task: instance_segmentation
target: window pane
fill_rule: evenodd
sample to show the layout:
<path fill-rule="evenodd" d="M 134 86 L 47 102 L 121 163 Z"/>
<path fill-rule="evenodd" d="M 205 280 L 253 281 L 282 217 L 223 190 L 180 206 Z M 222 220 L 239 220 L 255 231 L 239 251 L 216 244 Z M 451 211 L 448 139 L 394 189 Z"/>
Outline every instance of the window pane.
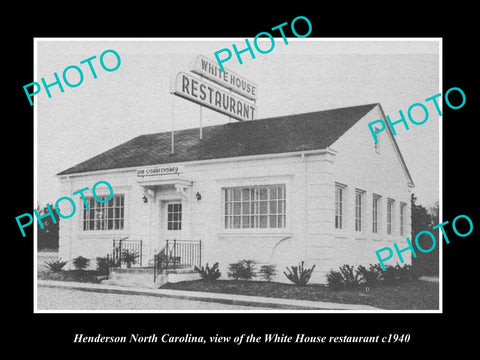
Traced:
<path fill-rule="evenodd" d="M 113 229 L 113 220 L 108 220 L 108 228 L 109 230 Z"/>
<path fill-rule="evenodd" d="M 269 210 L 270 214 L 276 214 L 277 212 L 277 202 L 275 201 L 270 201 L 269 204 L 270 204 L 270 208 Z"/>
<path fill-rule="evenodd" d="M 235 202 L 234 205 L 234 214 L 236 215 L 240 215 L 241 213 L 241 203 L 239 202 Z"/>
<path fill-rule="evenodd" d="M 276 228 L 277 226 L 277 216 L 275 215 L 270 215 L 270 222 L 269 227 L 272 228 Z"/>
<path fill-rule="evenodd" d="M 240 189 L 236 188 L 237 189 L 233 189 L 233 200 L 238 201 L 242 200 L 241 199 L 241 193 Z"/>
<path fill-rule="evenodd" d="M 267 214 L 268 208 L 268 202 L 266 201 L 261 201 L 260 204 L 260 214 Z"/>
<path fill-rule="evenodd" d="M 243 216 L 242 219 L 242 228 L 249 228 L 250 226 L 250 217 L 248 216 Z"/>
<path fill-rule="evenodd" d="M 274 186 L 270 188 L 270 199 L 276 199 L 277 197 L 277 188 L 278 187 Z"/>
<path fill-rule="evenodd" d="M 243 201 L 250 200 L 250 189 L 248 188 L 243 188 L 242 191 L 242 197 Z"/>
<path fill-rule="evenodd" d="M 260 187 L 260 200 L 267 200 L 268 198 L 268 189 L 266 187 L 262 187 L 261 189 Z"/>
<path fill-rule="evenodd" d="M 233 227 L 236 228 L 240 228 L 240 216 L 234 216 L 233 219 Z"/>
<path fill-rule="evenodd" d="M 259 217 L 260 223 L 260 228 L 266 228 L 268 224 L 267 225 L 268 217 L 266 215 L 262 215 Z"/>
<path fill-rule="evenodd" d="M 251 203 L 248 202 L 242 202 L 242 214 L 246 215 L 250 214 L 249 204 Z"/>

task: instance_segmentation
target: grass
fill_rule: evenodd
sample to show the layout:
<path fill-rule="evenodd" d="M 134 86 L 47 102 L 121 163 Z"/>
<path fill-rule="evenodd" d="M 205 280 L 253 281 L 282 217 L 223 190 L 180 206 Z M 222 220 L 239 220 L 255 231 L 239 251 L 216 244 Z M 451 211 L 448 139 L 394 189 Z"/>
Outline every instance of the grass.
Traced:
<path fill-rule="evenodd" d="M 63 270 L 58 272 L 46 271 L 38 271 L 38 279 L 41 280 L 67 281 L 71 281 L 91 283 L 100 283 L 102 279 L 106 279 L 106 276 L 99 275 L 98 271 L 92 270 Z"/>
<path fill-rule="evenodd" d="M 368 305 L 391 310 L 439 310 L 439 284 L 437 283 L 418 280 L 390 286 L 385 285 L 371 288 L 367 293 L 366 289 L 334 291 L 323 285 L 312 284 L 301 287 L 292 284 L 258 281 L 242 281 L 222 280 L 212 281 L 197 280 L 165 284 L 161 289 L 169 289 L 234 294 L 305 300 Z"/>

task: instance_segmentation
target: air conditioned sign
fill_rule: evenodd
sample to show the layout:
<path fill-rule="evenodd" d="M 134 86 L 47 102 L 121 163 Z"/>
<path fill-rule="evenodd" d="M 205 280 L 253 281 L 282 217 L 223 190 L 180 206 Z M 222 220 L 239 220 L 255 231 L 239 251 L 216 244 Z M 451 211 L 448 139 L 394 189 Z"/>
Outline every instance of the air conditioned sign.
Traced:
<path fill-rule="evenodd" d="M 190 65 L 191 71 L 208 79 L 241 95 L 251 100 L 256 100 L 258 97 L 258 88 L 256 84 L 240 76 L 229 70 L 222 71 L 218 64 L 199 54 Z"/>
<path fill-rule="evenodd" d="M 239 120 L 254 120 L 257 110 L 256 106 L 243 99 L 209 83 L 200 78 L 198 78 L 184 72 L 178 73 L 172 86 L 171 92 L 176 95 L 192 101 L 206 107 L 232 117 Z"/>
<path fill-rule="evenodd" d="M 182 169 L 178 166 L 168 166 L 166 167 L 154 167 L 143 169 L 137 169 L 137 177 L 153 176 L 160 175 L 172 175 L 179 174 Z"/>

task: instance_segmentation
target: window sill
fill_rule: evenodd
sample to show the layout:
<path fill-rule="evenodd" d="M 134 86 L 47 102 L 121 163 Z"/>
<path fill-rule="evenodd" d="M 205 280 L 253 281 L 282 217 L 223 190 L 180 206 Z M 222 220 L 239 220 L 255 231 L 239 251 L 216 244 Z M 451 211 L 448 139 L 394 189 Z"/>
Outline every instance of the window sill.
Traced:
<path fill-rule="evenodd" d="M 106 237 L 110 238 L 115 237 L 121 238 L 130 235 L 124 230 L 107 230 L 105 231 L 82 231 L 77 233 L 77 238 L 88 238 L 95 237 L 99 238 Z"/>
<path fill-rule="evenodd" d="M 270 229 L 266 229 L 266 231 L 253 231 L 255 232 L 247 231 L 243 231 L 221 232 L 217 233 L 217 237 L 221 239 L 244 238 L 252 238 L 259 237 L 277 239 L 287 238 L 292 237 L 293 233 L 286 231 L 279 232 L 275 231 L 271 231 Z"/>

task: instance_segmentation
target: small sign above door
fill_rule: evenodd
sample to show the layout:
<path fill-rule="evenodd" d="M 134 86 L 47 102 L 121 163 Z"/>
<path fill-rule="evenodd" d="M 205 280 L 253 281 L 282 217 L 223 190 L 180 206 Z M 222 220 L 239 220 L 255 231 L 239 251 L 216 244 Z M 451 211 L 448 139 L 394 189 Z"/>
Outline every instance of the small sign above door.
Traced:
<path fill-rule="evenodd" d="M 166 175 L 178 175 L 183 169 L 183 167 L 177 166 L 167 166 L 165 167 L 154 167 L 141 169 L 137 169 L 137 177 L 153 176 Z"/>

